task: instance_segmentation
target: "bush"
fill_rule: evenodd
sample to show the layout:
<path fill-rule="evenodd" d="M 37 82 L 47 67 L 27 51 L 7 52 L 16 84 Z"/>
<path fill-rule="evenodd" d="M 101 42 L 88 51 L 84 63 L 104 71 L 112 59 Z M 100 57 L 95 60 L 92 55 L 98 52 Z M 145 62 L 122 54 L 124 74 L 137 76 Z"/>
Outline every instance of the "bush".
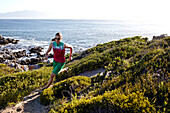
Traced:
<path fill-rule="evenodd" d="M 106 112 L 130 112 L 134 113 L 143 112 L 155 112 L 155 108 L 150 103 L 146 97 L 144 97 L 143 93 L 137 91 L 126 95 L 119 92 L 121 91 L 115 90 L 114 91 L 108 92 L 106 92 L 102 95 L 96 96 L 98 97 L 87 98 L 83 98 L 79 100 L 78 100 L 75 98 L 72 102 L 68 103 L 66 103 L 60 106 L 55 108 L 50 111 L 52 113 L 56 111 L 58 113 L 63 113 L 67 112 L 72 113 L 80 113 L 78 112 L 85 113 L 91 113 Z"/>
<path fill-rule="evenodd" d="M 22 100 L 22 96 L 23 97 L 29 94 L 29 93 L 37 88 L 38 88 L 45 85 L 48 81 L 50 73 L 51 75 L 52 68 L 48 67 L 44 67 L 37 70 L 25 72 L 22 72 L 16 73 L 6 76 L 1 77 L 0 80 L 0 109 L 4 108 L 8 104 Z"/>
<path fill-rule="evenodd" d="M 43 91 L 42 92 L 40 96 L 40 99 L 41 103 L 46 104 L 46 105 L 55 102 L 53 101 L 59 99 L 57 98 L 61 98 L 63 97 L 62 92 L 63 91 L 65 90 L 66 92 L 66 90 L 70 92 L 72 94 L 73 94 L 77 93 L 85 88 L 91 84 L 91 79 L 87 77 L 83 76 L 75 76 L 59 82 L 53 85 L 53 87 L 46 89 Z M 72 89 L 69 88 L 71 87 Z"/>

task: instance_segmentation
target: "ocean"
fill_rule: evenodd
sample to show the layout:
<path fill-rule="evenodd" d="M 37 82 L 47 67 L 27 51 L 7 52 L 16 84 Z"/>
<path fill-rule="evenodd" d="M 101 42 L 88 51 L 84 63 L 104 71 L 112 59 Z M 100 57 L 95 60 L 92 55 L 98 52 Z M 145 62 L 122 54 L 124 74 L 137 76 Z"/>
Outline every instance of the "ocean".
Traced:
<path fill-rule="evenodd" d="M 119 20 L 81 20 L 61 19 L 0 19 L 0 35 L 16 39 L 19 39 L 19 45 L 21 45 L 28 48 L 31 46 L 41 46 L 45 49 L 43 50 L 46 51 L 50 43 L 52 38 L 54 38 L 54 37 L 57 32 L 61 32 L 63 35 L 63 39 L 62 41 L 71 45 L 74 47 L 74 52 L 79 52 L 85 50 L 98 44 L 129 37 L 138 36 L 147 37 L 151 40 L 154 35 L 168 34 L 168 26 L 165 24 L 160 24 L 147 21 L 141 21 Z"/>

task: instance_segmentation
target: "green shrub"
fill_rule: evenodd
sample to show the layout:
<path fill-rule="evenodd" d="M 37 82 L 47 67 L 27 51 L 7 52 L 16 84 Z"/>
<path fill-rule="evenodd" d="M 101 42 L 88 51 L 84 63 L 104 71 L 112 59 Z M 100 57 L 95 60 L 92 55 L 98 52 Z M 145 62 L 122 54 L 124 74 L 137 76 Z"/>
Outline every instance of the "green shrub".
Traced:
<path fill-rule="evenodd" d="M 130 112 L 134 113 L 143 112 L 155 112 L 155 108 L 150 103 L 146 97 L 144 97 L 143 93 L 138 92 L 134 92 L 126 95 L 121 93 L 117 90 L 109 92 L 106 92 L 102 95 L 96 96 L 98 97 L 87 98 L 83 98 L 79 100 L 75 98 L 72 102 L 63 104 L 59 107 L 57 107 L 50 111 L 52 113 L 56 111 L 58 113 L 63 113 L 67 112 L 72 113 L 91 113 L 105 112 Z"/>
<path fill-rule="evenodd" d="M 48 67 L 44 67 L 37 70 L 35 70 L 26 72 L 22 72 L 16 73 L 6 76 L 1 77 L 0 80 L 0 109 L 4 108 L 7 104 L 15 102 L 22 100 L 22 96 L 23 97 L 29 94 L 29 93 L 37 88 L 44 86 L 47 83 L 52 70 L 52 68 Z"/>
<path fill-rule="evenodd" d="M 8 75 L 6 74 L 11 74 L 17 72 L 18 72 L 20 71 L 13 68 L 10 68 L 10 67 L 4 64 L 1 64 L 0 62 L 0 77 L 3 76 Z"/>
<path fill-rule="evenodd" d="M 89 77 L 81 76 L 75 76 L 59 82 L 53 85 L 53 87 L 46 89 L 43 91 L 42 92 L 40 96 L 41 103 L 48 105 L 47 104 L 53 103 L 54 100 L 57 100 L 57 98 L 61 98 L 62 96 L 62 91 L 65 90 L 69 91 L 70 93 L 72 92 L 73 94 L 73 92 L 77 93 L 85 88 L 91 84 L 91 79 Z M 74 91 L 71 91 L 70 86 L 72 87 Z"/>

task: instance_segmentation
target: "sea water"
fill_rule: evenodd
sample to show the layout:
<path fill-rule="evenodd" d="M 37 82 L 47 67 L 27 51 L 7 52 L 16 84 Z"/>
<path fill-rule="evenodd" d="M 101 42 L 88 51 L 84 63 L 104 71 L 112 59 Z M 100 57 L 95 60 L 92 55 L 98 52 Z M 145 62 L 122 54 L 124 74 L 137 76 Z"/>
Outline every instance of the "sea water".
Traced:
<path fill-rule="evenodd" d="M 98 44 L 129 37 L 138 36 L 148 37 L 150 40 L 155 35 L 167 34 L 169 32 L 167 28 L 166 24 L 162 24 L 143 21 L 117 20 L 86 20 L 56 19 L 0 19 L 0 35 L 3 35 L 4 37 L 8 37 L 16 39 L 19 39 L 19 45 L 21 45 L 22 49 L 29 49 L 30 47 L 37 46 L 42 46 L 45 52 L 47 50 L 52 38 L 54 38 L 57 32 L 61 32 L 63 35 L 63 42 L 72 45 L 74 49 L 74 52 L 79 52 L 85 50 Z"/>

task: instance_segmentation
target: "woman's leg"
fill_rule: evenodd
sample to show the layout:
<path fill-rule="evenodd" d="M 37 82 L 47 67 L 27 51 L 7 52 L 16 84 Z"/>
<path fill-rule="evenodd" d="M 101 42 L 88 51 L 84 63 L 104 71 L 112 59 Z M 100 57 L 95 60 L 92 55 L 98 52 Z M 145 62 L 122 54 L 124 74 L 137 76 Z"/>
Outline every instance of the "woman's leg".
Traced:
<path fill-rule="evenodd" d="M 53 61 L 53 70 L 51 74 L 50 78 L 46 86 L 47 89 L 52 83 L 55 76 L 58 75 L 58 74 L 63 67 L 64 67 L 65 63 L 61 63 Z"/>
<path fill-rule="evenodd" d="M 47 89 L 51 84 L 52 84 L 53 80 L 56 75 L 52 72 L 49 80 L 46 86 Z"/>

